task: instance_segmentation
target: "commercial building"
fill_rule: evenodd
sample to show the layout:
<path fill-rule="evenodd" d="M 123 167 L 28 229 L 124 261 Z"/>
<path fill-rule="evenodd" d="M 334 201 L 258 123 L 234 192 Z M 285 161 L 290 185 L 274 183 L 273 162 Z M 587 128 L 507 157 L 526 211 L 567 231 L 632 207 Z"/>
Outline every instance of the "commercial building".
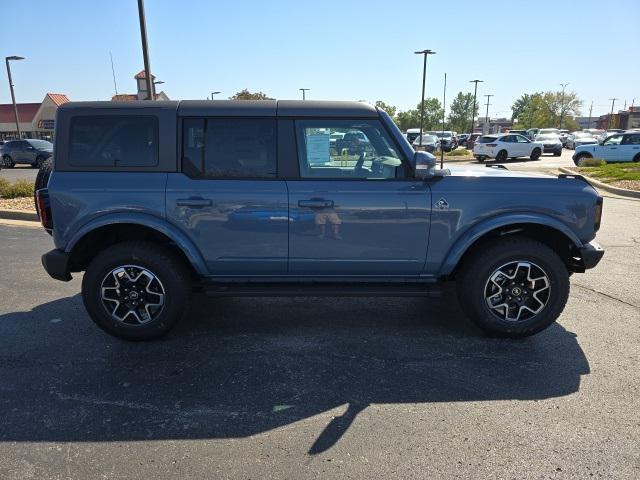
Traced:
<path fill-rule="evenodd" d="M 605 129 L 609 128 L 622 129 L 640 129 L 640 107 L 633 106 L 635 107 L 629 107 L 628 110 L 620 110 L 612 115 L 608 114 L 599 116 L 597 123 L 597 128 Z"/>
<path fill-rule="evenodd" d="M 66 95 L 54 93 L 47 93 L 41 103 L 18 103 L 17 105 L 19 124 L 23 138 L 31 138 L 52 140 L 53 132 L 55 125 L 55 114 L 58 107 L 59 106 L 70 101 Z M 12 138 L 17 138 L 15 115 L 13 106 L 10 102 L 9 104 L 0 104 L 0 139 L 4 140 Z"/>
<path fill-rule="evenodd" d="M 120 102 L 127 101 L 146 100 L 148 97 L 146 79 L 146 72 L 143 70 L 134 76 L 137 84 L 137 92 L 130 94 L 117 94 L 112 97 L 111 100 Z M 155 94 L 155 100 L 170 100 L 168 96 L 162 91 Z M 153 83 L 155 81 L 155 76 L 151 75 Z"/>

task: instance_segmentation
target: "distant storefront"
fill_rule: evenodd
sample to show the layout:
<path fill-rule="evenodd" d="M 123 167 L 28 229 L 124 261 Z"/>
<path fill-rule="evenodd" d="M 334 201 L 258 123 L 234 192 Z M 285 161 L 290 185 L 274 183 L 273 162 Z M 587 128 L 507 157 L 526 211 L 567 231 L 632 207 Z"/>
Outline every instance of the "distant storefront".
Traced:
<path fill-rule="evenodd" d="M 55 124 L 55 114 L 59 106 L 70 101 L 65 94 L 47 93 L 41 103 L 21 103 L 17 104 L 19 123 L 20 128 L 23 138 L 31 138 L 52 140 Z M 0 104 L 0 139 L 4 140 L 17 137 L 14 109 L 12 104 Z"/>

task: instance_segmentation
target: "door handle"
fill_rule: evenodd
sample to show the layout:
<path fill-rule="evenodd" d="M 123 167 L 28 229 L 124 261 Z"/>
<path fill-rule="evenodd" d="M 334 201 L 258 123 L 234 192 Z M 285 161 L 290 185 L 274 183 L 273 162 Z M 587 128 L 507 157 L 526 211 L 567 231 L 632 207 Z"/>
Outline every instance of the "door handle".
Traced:
<path fill-rule="evenodd" d="M 298 207 L 317 208 L 330 208 L 334 206 L 334 202 L 331 200 L 320 199 L 314 200 L 298 200 Z"/>
<path fill-rule="evenodd" d="M 188 198 L 184 199 L 176 199 L 176 206 L 184 206 L 194 208 L 200 208 L 207 207 L 212 205 L 211 199 L 197 198 Z"/>

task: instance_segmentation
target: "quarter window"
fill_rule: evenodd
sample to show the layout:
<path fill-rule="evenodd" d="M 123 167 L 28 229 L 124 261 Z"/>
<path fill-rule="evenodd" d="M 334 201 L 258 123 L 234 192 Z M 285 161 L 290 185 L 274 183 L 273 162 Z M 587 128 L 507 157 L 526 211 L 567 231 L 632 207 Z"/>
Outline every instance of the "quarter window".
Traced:
<path fill-rule="evenodd" d="M 296 121 L 299 149 L 300 177 L 305 178 L 326 178 L 339 179 L 343 178 L 378 179 L 405 178 L 405 168 L 400 155 L 388 134 L 378 121 L 364 120 L 351 120 L 313 121 Z"/>
<path fill-rule="evenodd" d="M 103 116 L 78 116 L 71 119 L 69 164 L 74 166 L 91 167 L 149 167 L 158 165 L 158 122 L 156 117 L 150 116 L 128 116 L 107 115 Z"/>
<path fill-rule="evenodd" d="M 276 123 L 274 119 L 198 118 L 200 119 L 185 119 L 183 123 L 183 160 L 182 171 L 192 178 L 276 178 Z"/>

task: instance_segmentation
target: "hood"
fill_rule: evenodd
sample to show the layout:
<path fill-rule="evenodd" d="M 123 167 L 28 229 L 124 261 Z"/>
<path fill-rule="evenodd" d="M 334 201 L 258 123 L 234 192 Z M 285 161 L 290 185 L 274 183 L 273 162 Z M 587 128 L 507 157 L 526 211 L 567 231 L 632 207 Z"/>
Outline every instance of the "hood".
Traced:
<path fill-rule="evenodd" d="M 523 178 L 556 178 L 552 175 L 519 171 L 512 171 L 498 167 L 462 166 L 455 166 L 449 167 L 445 166 L 450 171 L 452 176 L 479 177 L 500 177 Z"/>

